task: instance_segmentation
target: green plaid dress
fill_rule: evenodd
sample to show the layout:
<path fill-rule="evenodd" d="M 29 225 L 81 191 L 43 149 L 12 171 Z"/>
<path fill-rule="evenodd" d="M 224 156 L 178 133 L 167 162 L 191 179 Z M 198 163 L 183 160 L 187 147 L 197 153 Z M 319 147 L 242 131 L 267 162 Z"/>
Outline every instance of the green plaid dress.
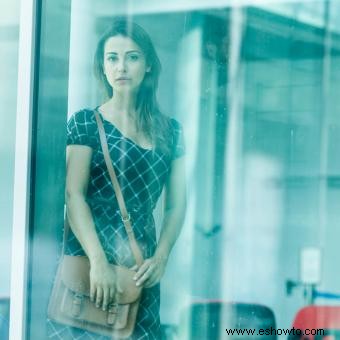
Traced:
<path fill-rule="evenodd" d="M 111 158 L 123 193 L 127 208 L 132 218 L 135 236 L 145 258 L 152 257 L 157 245 L 155 225 L 152 213 L 161 194 L 165 182 L 170 172 L 172 160 L 184 155 L 185 149 L 181 125 L 174 118 L 169 118 L 173 132 L 171 156 L 166 155 L 156 148 L 155 150 L 142 148 L 130 139 L 126 137 L 111 123 L 101 116 L 106 134 Z M 135 263 L 124 226 L 121 220 L 116 198 L 105 163 L 93 110 L 86 109 L 75 113 L 70 119 L 67 126 L 67 145 L 87 145 L 93 149 L 87 199 L 92 212 L 98 235 L 109 262 L 127 266 L 131 266 Z M 160 339 L 160 319 L 159 315 L 160 299 L 160 288 L 159 284 L 151 288 L 143 289 L 142 297 L 137 317 L 136 327 L 131 339 Z M 81 340 L 90 339 L 110 339 L 103 336 L 79 329 L 59 324 L 47 319 L 47 339 L 77 339 Z M 66 253 L 72 255 L 85 255 L 82 248 L 71 230 L 66 246 Z"/>

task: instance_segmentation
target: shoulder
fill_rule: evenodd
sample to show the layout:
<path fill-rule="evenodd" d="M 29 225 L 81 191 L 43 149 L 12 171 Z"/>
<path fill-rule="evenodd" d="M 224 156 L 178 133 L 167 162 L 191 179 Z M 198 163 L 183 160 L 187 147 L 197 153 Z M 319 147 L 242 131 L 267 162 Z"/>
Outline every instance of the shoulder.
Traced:
<path fill-rule="evenodd" d="M 182 131 L 182 124 L 176 119 L 166 114 L 162 113 L 160 113 L 160 117 L 163 122 L 165 122 L 168 127 L 169 128 L 171 133 L 175 133 L 180 131 L 181 129 Z"/>
<path fill-rule="evenodd" d="M 171 117 L 171 119 L 169 116 L 169 123 L 171 131 L 172 139 L 172 159 L 175 159 L 180 157 L 185 154 L 185 144 L 183 130 L 182 124 L 176 119 Z"/>
<path fill-rule="evenodd" d="M 72 114 L 72 115 L 69 119 L 69 121 L 73 121 L 80 124 L 91 123 L 95 122 L 94 117 L 94 110 L 88 109 L 89 108 L 84 108 Z"/>
<path fill-rule="evenodd" d="M 94 110 L 88 109 L 83 109 L 74 113 L 69 119 L 67 125 L 67 145 L 74 144 L 87 145 L 93 147 L 97 146 L 97 128 L 95 119 L 94 114 Z"/>
<path fill-rule="evenodd" d="M 77 132 L 84 133 L 93 133 L 96 129 L 96 121 L 94 113 L 94 110 L 88 109 L 82 109 L 72 114 L 68 121 L 67 125 L 69 130 L 76 130 Z"/>

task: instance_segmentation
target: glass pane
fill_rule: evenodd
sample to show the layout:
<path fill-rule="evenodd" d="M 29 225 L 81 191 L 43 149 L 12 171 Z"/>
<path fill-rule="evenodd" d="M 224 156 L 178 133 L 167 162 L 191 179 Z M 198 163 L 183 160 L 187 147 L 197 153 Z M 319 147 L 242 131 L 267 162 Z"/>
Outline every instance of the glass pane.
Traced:
<path fill-rule="evenodd" d="M 18 65 L 19 11 L 19 1 L 5 1 L 0 4 L 0 111 L 0 157 L 1 161 L 0 172 L 0 186 L 1 190 L 0 203 L 0 270 L 1 274 L 0 287 L 0 339 L 8 339 L 9 315 L 11 255 L 12 231 L 13 190 L 14 180 L 15 129 L 16 107 L 17 78 Z"/>
<path fill-rule="evenodd" d="M 146 261 L 136 272 L 154 273 L 149 282 L 156 283 L 162 275 L 160 294 L 157 286 L 143 289 L 134 332 L 135 338 L 223 339 L 233 330 L 254 331 L 259 339 L 282 337 L 292 328 L 327 328 L 325 334 L 332 335 L 340 326 L 336 323 L 307 322 L 316 313 L 331 321 L 337 315 L 338 281 L 336 266 L 340 159 L 337 155 L 337 142 L 339 134 L 337 85 L 339 72 L 339 4 L 335 1 L 263 1 L 231 6 L 229 1 L 173 2 L 125 2 L 73 0 L 71 6 L 68 1 L 42 2 L 39 69 L 37 93 L 32 234 L 28 315 L 28 338 L 70 338 L 90 333 L 96 339 L 118 325 L 117 316 L 112 326 L 102 325 L 116 313 L 104 311 L 94 322 L 93 311 L 86 315 L 90 289 L 72 285 L 77 272 L 64 270 L 64 291 L 56 310 L 63 318 L 56 322 L 47 319 L 47 308 L 61 252 L 65 203 L 72 230 L 65 249 L 67 255 L 89 256 L 93 291 L 98 298 L 107 276 L 110 286 L 119 274 L 112 274 L 107 263 L 132 266 L 134 259 L 104 159 L 95 118 L 95 108 L 99 107 L 99 119 L 103 122 L 114 167 L 130 214 L 137 243 Z M 130 24 L 121 31 L 113 30 L 104 40 L 100 40 L 116 20 L 124 18 Z M 158 65 L 143 30 L 151 40 L 162 67 L 156 92 Z M 97 47 L 97 70 L 101 78 L 97 81 L 93 67 Z M 304 305 L 316 303 L 311 308 L 297 314 Z M 272 334 L 261 334 L 260 329 L 269 330 Z M 65 167 L 66 147 L 69 158 Z M 79 327 L 72 330 L 67 322 Z M 186 210 L 183 197 L 187 197 Z"/>

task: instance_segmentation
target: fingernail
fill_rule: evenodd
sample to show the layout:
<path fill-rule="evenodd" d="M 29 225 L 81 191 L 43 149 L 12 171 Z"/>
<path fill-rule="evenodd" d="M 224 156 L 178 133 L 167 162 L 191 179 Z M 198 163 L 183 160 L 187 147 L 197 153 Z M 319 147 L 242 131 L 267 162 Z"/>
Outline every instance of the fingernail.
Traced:
<path fill-rule="evenodd" d="M 139 286 L 141 284 L 138 282 L 137 281 L 136 286 Z"/>
<path fill-rule="evenodd" d="M 134 275 L 133 280 L 136 280 L 138 278 L 135 276 Z"/>

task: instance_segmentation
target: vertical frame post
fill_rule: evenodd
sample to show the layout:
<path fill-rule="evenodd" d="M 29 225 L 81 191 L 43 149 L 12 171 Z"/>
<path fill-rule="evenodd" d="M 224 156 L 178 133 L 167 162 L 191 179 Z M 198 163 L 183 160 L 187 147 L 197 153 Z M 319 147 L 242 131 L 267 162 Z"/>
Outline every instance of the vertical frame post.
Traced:
<path fill-rule="evenodd" d="M 26 0 L 21 2 L 20 15 L 19 50 L 18 63 L 17 107 L 16 126 L 15 162 L 14 185 L 13 220 L 12 239 L 11 274 L 10 297 L 10 331 L 9 336 L 11 340 L 20 340 L 25 338 L 26 298 L 28 246 L 29 239 L 28 238 L 30 208 L 30 177 L 32 121 L 34 81 L 35 45 L 36 0 Z"/>

